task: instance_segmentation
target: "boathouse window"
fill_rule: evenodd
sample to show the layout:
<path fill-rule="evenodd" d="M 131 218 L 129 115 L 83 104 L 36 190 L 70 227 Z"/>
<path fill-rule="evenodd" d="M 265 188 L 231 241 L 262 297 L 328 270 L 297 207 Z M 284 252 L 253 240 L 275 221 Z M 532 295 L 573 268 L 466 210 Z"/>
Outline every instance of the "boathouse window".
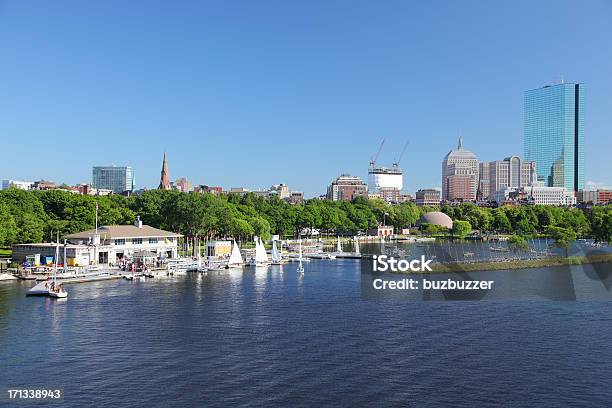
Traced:
<path fill-rule="evenodd" d="M 142 238 L 134 238 L 132 241 L 134 245 L 141 245 L 142 243 Z"/>
<path fill-rule="evenodd" d="M 115 245 L 125 245 L 125 239 L 115 239 L 114 242 Z"/>
<path fill-rule="evenodd" d="M 148 242 L 150 243 L 148 244 L 156 244 L 158 243 L 158 239 L 156 238 L 149 238 Z"/>

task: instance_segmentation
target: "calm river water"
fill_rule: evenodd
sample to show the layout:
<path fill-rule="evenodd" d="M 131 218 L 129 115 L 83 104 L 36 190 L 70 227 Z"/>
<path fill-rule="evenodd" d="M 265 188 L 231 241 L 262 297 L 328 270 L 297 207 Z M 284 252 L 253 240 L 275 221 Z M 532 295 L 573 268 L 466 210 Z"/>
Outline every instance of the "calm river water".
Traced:
<path fill-rule="evenodd" d="M 23 296 L 31 282 L 0 282 L 0 386 L 4 393 L 7 387 L 61 387 L 66 391 L 64 400 L 47 406 L 78 407 L 86 406 L 107 407 L 137 406 L 160 407 L 249 405 L 284 406 L 324 405 L 329 406 L 393 405 L 438 407 L 446 405 L 469 407 L 493 405 L 516 406 L 609 406 L 612 401 L 612 346 L 612 301 L 552 301 L 537 291 L 527 300 L 460 301 L 452 302 L 369 299 L 362 294 L 362 269 L 359 260 L 322 260 L 308 263 L 303 278 L 296 273 L 294 264 L 260 270 L 252 269 L 134 282 L 120 280 L 67 286 L 70 298 L 65 301 Z M 597 270 L 548 269 L 524 271 L 498 271 L 476 276 L 508 283 L 531 278 L 533 285 L 541 285 L 552 272 L 577 285 L 571 274 L 605 275 L 599 291 L 608 292 L 607 275 L 612 274 L 612 264 L 604 264 Z"/>

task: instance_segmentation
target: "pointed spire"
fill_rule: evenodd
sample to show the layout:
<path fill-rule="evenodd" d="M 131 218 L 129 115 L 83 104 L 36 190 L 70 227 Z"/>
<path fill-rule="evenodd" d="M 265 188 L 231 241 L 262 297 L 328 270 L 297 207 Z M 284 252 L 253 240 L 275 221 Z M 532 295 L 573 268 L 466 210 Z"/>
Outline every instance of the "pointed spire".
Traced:
<path fill-rule="evenodd" d="M 170 184 L 168 170 L 168 164 L 167 159 L 166 152 L 164 152 L 163 163 L 161 173 L 160 183 L 158 188 L 161 189 L 170 189 Z"/>
<path fill-rule="evenodd" d="M 462 150 L 463 148 L 463 143 L 462 136 L 459 136 L 458 145 L 458 150 Z"/>

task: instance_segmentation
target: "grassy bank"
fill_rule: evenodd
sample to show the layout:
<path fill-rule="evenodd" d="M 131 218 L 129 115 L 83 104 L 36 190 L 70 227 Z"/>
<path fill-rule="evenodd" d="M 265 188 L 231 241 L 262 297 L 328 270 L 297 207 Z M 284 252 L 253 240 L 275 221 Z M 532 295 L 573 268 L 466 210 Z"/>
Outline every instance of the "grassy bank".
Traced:
<path fill-rule="evenodd" d="M 548 267 L 578 265 L 598 263 L 612 262 L 612 254 L 597 254 L 590 256 L 557 257 L 544 259 L 524 260 L 520 260 L 501 262 L 488 262 L 465 264 L 436 264 L 432 265 L 432 270 L 439 273 L 450 272 L 490 271 L 495 270 L 522 269 Z"/>
<path fill-rule="evenodd" d="M 0 258 L 4 258 L 11 257 L 12 253 L 12 249 L 8 248 L 0 248 Z"/>

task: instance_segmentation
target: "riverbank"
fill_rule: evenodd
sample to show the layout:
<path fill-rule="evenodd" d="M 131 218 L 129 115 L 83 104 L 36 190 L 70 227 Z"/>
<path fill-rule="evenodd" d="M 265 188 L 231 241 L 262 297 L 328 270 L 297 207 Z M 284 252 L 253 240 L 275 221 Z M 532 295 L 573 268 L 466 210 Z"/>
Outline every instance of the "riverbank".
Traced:
<path fill-rule="evenodd" d="M 525 269 L 547 267 L 581 265 L 612 262 L 612 253 L 606 254 L 596 254 L 588 256 L 555 257 L 543 259 L 521 260 L 498 262 L 461 263 L 455 264 L 432 264 L 432 271 L 436 273 L 462 272 L 488 271 L 514 269 Z"/>

